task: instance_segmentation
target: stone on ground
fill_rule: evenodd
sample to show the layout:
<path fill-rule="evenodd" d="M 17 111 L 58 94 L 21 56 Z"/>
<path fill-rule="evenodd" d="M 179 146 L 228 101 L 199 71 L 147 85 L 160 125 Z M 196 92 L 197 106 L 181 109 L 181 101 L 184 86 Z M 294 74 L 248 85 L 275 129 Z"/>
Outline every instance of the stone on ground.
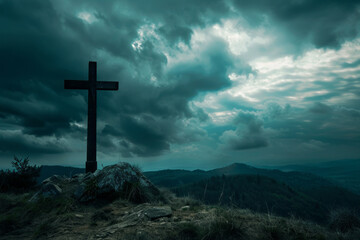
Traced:
<path fill-rule="evenodd" d="M 29 201 L 35 201 L 39 199 L 41 197 L 47 198 L 48 197 L 54 197 L 59 195 L 62 193 L 62 189 L 60 187 L 53 183 L 49 182 L 45 183 L 47 184 L 43 184 L 41 188 Z"/>

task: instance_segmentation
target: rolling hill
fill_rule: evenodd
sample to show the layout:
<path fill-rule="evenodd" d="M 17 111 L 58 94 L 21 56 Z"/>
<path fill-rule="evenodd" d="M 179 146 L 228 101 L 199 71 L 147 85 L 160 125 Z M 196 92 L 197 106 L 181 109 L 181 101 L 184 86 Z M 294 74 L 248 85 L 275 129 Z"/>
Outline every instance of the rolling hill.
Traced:
<path fill-rule="evenodd" d="M 333 186 L 338 186 L 327 179 L 308 173 L 291 171 L 293 172 L 285 172 L 278 170 L 271 170 L 252 167 L 248 165 L 239 163 L 235 163 L 228 166 L 208 171 L 196 170 L 192 171 L 182 170 L 165 170 L 143 173 L 156 185 L 170 188 L 174 188 L 186 184 L 192 183 L 215 176 L 219 176 L 226 175 L 224 176 L 239 175 L 260 175 L 269 177 L 281 182 L 283 182 L 289 185 L 303 189 L 311 189 L 316 187 Z"/>
<path fill-rule="evenodd" d="M 298 171 L 310 173 L 319 176 L 329 179 L 337 183 L 343 187 L 356 193 L 360 195 L 360 159 L 356 159 L 352 160 L 341 160 L 326 162 L 310 164 L 298 165 L 291 165 L 275 167 L 277 169 L 285 171 Z"/>
<path fill-rule="evenodd" d="M 293 216 L 322 223 L 326 222 L 329 213 L 327 208 L 321 202 L 317 201 L 303 193 L 297 191 L 285 184 L 268 177 L 257 175 L 238 175 L 228 176 L 222 175 L 188 185 L 186 185 L 172 189 L 179 197 L 184 197 L 188 196 L 200 200 L 206 204 L 215 205 L 226 205 L 246 209 L 250 209 L 257 212 L 273 214 L 288 217 Z"/>
<path fill-rule="evenodd" d="M 207 171 L 197 170 L 193 171 L 177 170 L 166 170 L 154 172 L 147 172 L 143 173 L 156 185 L 169 188 L 180 196 L 184 196 L 189 195 L 208 203 L 217 204 L 220 202 L 214 200 L 222 194 L 224 199 L 220 204 L 234 204 L 241 207 L 246 207 L 264 212 L 272 208 L 276 213 L 285 216 L 292 214 L 319 222 L 326 218 L 330 211 L 334 209 L 345 208 L 360 210 L 360 196 L 327 179 L 308 173 L 292 171 L 286 172 L 252 167 L 244 164 L 235 163 L 225 167 Z M 263 185 L 257 185 L 252 181 L 246 181 L 253 178 L 262 180 Z M 211 194 L 204 194 L 204 192 L 209 192 L 208 187 L 211 186 Z M 234 199 L 233 193 L 241 196 Z M 232 202 L 228 202 L 231 196 Z M 219 177 L 224 180 L 220 182 Z M 269 209 L 269 202 L 272 203 Z"/>
<path fill-rule="evenodd" d="M 144 172 L 144 175 L 150 179 L 156 186 L 168 188 L 179 196 L 191 196 L 206 203 L 211 204 L 231 205 L 243 208 L 248 208 L 256 211 L 269 213 L 275 213 L 282 216 L 288 216 L 292 215 L 322 223 L 328 216 L 330 211 L 334 209 L 344 208 L 360 210 L 360 196 L 342 187 L 334 181 L 313 174 L 309 172 L 289 171 L 285 171 L 257 168 L 248 165 L 235 163 L 228 166 L 207 171 L 199 170 L 190 171 L 186 170 L 167 170 Z M 40 181 L 55 174 L 69 176 L 79 173 L 83 173 L 85 169 L 57 166 L 43 166 L 41 172 Z"/>

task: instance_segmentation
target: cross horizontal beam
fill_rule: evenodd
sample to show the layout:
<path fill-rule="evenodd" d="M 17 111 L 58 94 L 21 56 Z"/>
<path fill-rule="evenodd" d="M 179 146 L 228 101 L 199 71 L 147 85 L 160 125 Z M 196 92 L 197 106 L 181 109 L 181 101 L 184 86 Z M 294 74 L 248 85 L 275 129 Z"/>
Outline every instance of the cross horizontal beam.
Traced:
<path fill-rule="evenodd" d="M 64 88 L 67 89 L 81 89 L 86 90 L 84 89 L 89 89 L 89 81 L 79 80 L 65 80 L 64 83 Z M 96 84 L 96 89 L 99 90 L 118 90 L 118 82 L 104 81 L 97 81 Z"/>
<path fill-rule="evenodd" d="M 118 82 L 104 81 L 97 81 L 96 84 L 96 89 L 99 90 L 118 90 L 119 86 Z"/>
<path fill-rule="evenodd" d="M 64 88 L 67 89 L 89 89 L 89 81 L 77 80 L 65 80 L 64 83 Z"/>

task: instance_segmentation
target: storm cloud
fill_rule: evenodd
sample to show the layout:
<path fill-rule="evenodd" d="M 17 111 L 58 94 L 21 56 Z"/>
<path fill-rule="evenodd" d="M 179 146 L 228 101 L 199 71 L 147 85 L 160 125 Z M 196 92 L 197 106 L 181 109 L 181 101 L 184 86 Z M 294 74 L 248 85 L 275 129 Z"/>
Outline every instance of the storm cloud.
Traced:
<path fill-rule="evenodd" d="M 277 0 L 273 1 L 259 0 L 253 1 L 233 1 L 233 4 L 254 24 L 261 24 L 270 20 L 270 23 L 277 24 L 289 34 L 293 41 L 300 45 L 305 44 L 309 41 L 319 48 L 324 47 L 339 47 L 342 42 L 347 39 L 351 39 L 357 36 L 360 30 L 359 5 L 358 1 L 324 0 L 314 1 L 310 0 L 290 1 Z"/>
<path fill-rule="evenodd" d="M 231 150 L 243 150 L 248 149 L 265 147 L 268 145 L 268 141 L 265 135 L 263 127 L 263 123 L 255 114 L 247 112 L 240 112 L 237 116 L 234 122 L 237 126 L 235 131 L 231 130 L 224 132 L 220 139 L 225 144 L 225 148 L 229 148 Z"/>
<path fill-rule="evenodd" d="M 167 62 L 166 56 L 149 41 L 142 42 L 141 51 L 134 51 L 131 46 L 137 35 L 137 28 L 142 20 L 125 16 L 114 16 L 105 11 L 110 9 L 113 4 L 100 8 L 96 15 L 98 21 L 90 26 L 81 19 L 59 11 L 48 1 L 35 1 L 30 4 L 10 1 L 1 1 L 1 15 L 2 31 L 1 50 L 6 57 L 0 63 L 5 67 L 1 77 L 2 95 L 0 106 L 3 119 L 13 119 L 15 125 L 20 125 L 22 133 L 38 136 L 64 135 L 71 131 L 70 122 L 82 122 L 86 116 L 86 92 L 63 91 L 63 80 L 68 78 L 81 79 L 86 78 L 86 62 L 91 58 L 102 58 L 97 51 L 113 57 L 121 58 L 118 63 L 105 60 L 105 66 L 99 65 L 101 76 L 120 79 L 121 97 L 117 98 L 105 97 L 100 111 L 104 112 L 114 110 L 123 120 L 115 127 L 135 130 L 139 128 L 148 133 L 148 138 L 138 139 L 139 132 L 126 130 L 124 135 L 131 142 L 142 144 L 152 144 L 153 154 L 169 147 L 166 135 L 171 135 L 171 131 L 165 127 L 166 132 L 155 134 L 146 121 L 153 118 L 143 118 L 142 123 L 138 123 L 133 119 L 135 115 L 145 113 L 159 117 L 172 118 L 190 117 L 192 113 L 186 103 L 200 91 L 215 90 L 229 85 L 226 70 L 230 61 L 226 59 L 226 46 L 221 45 L 204 49 L 204 57 L 211 65 L 206 65 L 199 59 L 199 64 L 194 66 L 189 63 L 175 66 L 167 73 L 163 70 Z M 170 81 L 164 86 L 154 86 L 148 83 L 151 77 L 164 78 L 163 82 Z M 176 30 L 168 32 L 165 27 L 159 29 L 172 40 Z M 200 20 L 194 18 L 194 24 L 201 24 Z M 116 107 L 110 108 L 115 102 L 119 102 Z M 188 41 L 189 36 L 179 38 Z M 148 15 L 156 14 L 149 10 Z M 134 1 L 134 8 L 138 7 Z"/>
<path fill-rule="evenodd" d="M 280 1 L 187 0 L 182 2 L 161 0 L 143 1 L 50 1 L 45 0 L 23 1 L 0 0 L 0 50 L 2 54 L 0 82 L 0 152 L 7 156 L 11 154 L 47 155 L 51 154 L 55 159 L 65 153 L 85 152 L 87 109 L 87 91 L 63 89 L 64 79 L 87 80 L 87 61 L 98 61 L 98 81 L 119 81 L 119 90 L 115 92 L 98 92 L 98 151 L 112 163 L 120 159 L 113 156 L 117 154 L 122 158 L 142 160 L 159 158 L 171 161 L 182 158 L 183 149 L 187 149 L 187 156 L 203 156 L 199 161 L 206 161 L 206 151 L 212 151 L 211 156 L 226 156 L 234 160 L 248 150 L 268 151 L 275 159 L 274 148 L 288 140 L 304 147 L 314 146 L 313 151 L 346 144 L 353 148 L 351 156 L 357 155 L 358 135 L 360 86 L 359 12 L 358 1 Z"/>

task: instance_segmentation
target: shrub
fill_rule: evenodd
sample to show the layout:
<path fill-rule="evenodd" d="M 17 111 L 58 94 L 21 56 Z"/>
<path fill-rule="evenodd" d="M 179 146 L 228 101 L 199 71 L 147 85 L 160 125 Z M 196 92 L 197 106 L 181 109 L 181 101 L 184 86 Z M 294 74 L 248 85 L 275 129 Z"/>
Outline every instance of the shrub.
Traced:
<path fill-rule="evenodd" d="M 44 237 L 48 235 L 48 233 L 52 228 L 49 222 L 47 222 L 47 221 L 43 223 L 37 227 L 33 233 L 32 239 L 39 239 L 40 237 Z"/>
<path fill-rule="evenodd" d="M 147 195 L 146 191 L 141 185 L 139 181 L 134 181 L 136 182 L 126 182 L 124 183 L 124 187 L 123 198 L 124 198 L 131 202 L 136 203 L 142 203 L 147 202 L 150 200 L 148 196 Z"/>
<path fill-rule="evenodd" d="M 0 216 L 0 234 L 2 234 L 13 231 L 14 230 L 18 227 L 18 222 L 16 216 L 12 215 L 2 215 L 4 216 Z"/>
<path fill-rule="evenodd" d="M 41 167 L 33 166 L 29 165 L 29 159 L 28 157 L 21 159 L 14 156 L 14 160 L 11 165 L 16 169 L 12 171 L 8 170 L 0 170 L 0 192 L 17 192 L 26 191 L 33 188 L 36 184 L 36 179 L 40 174 Z"/>
<path fill-rule="evenodd" d="M 201 239 L 200 236 L 201 235 L 199 227 L 192 223 L 187 223 L 180 225 L 180 229 L 177 235 L 176 239 L 183 240 L 192 240 Z"/>
<path fill-rule="evenodd" d="M 344 233 L 353 230 L 357 228 L 360 228 L 360 219 L 354 212 L 347 209 L 339 209 L 341 210 L 336 210 L 330 213 L 330 221 L 329 226 L 331 230 L 343 232 Z"/>
<path fill-rule="evenodd" d="M 231 213 L 232 212 L 221 212 L 216 218 L 216 219 L 211 222 L 208 230 L 204 237 L 201 239 L 208 240 L 220 240 L 225 239 L 232 240 L 232 239 L 236 240 L 247 239 L 246 237 L 245 228 L 242 222 L 236 221 L 234 217 Z"/>
<path fill-rule="evenodd" d="M 91 217 L 91 225 L 97 225 L 95 224 L 99 221 L 105 221 L 110 222 L 113 218 L 114 217 L 111 211 L 111 209 L 107 208 L 105 209 L 99 210 L 93 213 Z"/>
<path fill-rule="evenodd" d="M 29 216 L 28 211 L 29 211 L 29 207 L 32 203 L 28 202 L 28 198 L 26 194 L 21 195 L 17 194 L 0 194 L 0 235 L 6 233 L 19 229 L 29 224 L 34 218 Z"/>
<path fill-rule="evenodd" d="M 281 228 L 281 226 L 275 223 L 270 223 L 270 222 L 265 225 L 264 225 L 263 229 L 264 239 L 273 240 L 280 240 L 284 239 L 284 234 Z"/>

